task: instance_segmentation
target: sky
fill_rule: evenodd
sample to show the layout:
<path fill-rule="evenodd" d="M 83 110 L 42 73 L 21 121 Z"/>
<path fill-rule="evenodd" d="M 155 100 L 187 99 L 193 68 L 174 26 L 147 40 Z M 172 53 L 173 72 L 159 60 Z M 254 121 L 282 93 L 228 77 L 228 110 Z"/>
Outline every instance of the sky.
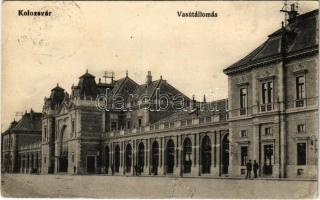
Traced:
<path fill-rule="evenodd" d="M 45 97 L 50 96 L 50 90 L 58 84 L 70 93 L 72 84 L 77 84 L 80 76 L 87 70 L 96 77 L 96 81 L 103 76 L 103 71 L 114 71 L 116 79 L 124 77 L 127 70 L 130 78 L 141 84 L 145 83 L 147 71 L 151 71 L 154 80 L 162 77 L 179 90 L 190 97 L 194 94 L 197 100 L 202 100 L 205 93 L 207 101 L 227 98 L 228 80 L 223 70 L 249 53 L 267 39 L 268 35 L 280 28 L 285 15 L 279 11 L 284 5 L 279 1 L 247 1 L 226 1 L 184 2 L 180 1 L 170 2 L 93 2 L 42 2 L 7 2 L 3 2 L 2 67 L 1 81 L 2 95 L 1 101 L 2 107 L 1 123 L 2 133 L 14 118 L 18 120 L 22 113 L 31 108 L 37 112 L 41 112 Z M 215 12 L 219 15 L 213 18 L 182 18 L 177 15 L 177 11 L 188 12 L 192 11 Z M 34 11 L 49 11 L 53 14 L 49 17 L 17 16 L 20 9 Z M 318 8 L 318 1 L 310 2 L 299 2 L 299 12 L 304 13 Z"/>

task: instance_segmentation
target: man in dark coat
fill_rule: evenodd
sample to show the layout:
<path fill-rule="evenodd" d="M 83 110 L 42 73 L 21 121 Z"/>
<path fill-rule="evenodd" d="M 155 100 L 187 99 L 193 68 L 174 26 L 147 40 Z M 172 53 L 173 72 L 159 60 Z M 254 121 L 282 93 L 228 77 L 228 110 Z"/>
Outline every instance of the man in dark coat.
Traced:
<path fill-rule="evenodd" d="M 256 161 L 255 159 L 253 165 L 254 178 L 257 178 L 257 173 L 259 166 L 257 162 Z"/>
<path fill-rule="evenodd" d="M 251 160 L 249 160 L 246 165 L 247 171 L 247 177 L 245 178 L 251 179 L 251 177 L 252 165 Z"/>

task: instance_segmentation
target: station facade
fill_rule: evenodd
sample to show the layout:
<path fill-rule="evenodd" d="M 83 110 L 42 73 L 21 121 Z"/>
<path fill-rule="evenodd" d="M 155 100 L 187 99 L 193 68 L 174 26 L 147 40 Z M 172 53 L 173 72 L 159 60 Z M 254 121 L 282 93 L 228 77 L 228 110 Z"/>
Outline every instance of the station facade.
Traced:
<path fill-rule="evenodd" d="M 291 10 L 288 24 L 268 36 L 265 42 L 245 57 L 223 71 L 228 77 L 228 98 L 212 102 L 199 102 L 189 98 L 162 78 L 153 81 L 151 71 L 147 74 L 145 84 L 139 85 L 126 74 L 125 78 L 102 83 L 100 79 L 97 84 L 94 76 L 87 72 L 79 78 L 78 84 L 72 86 L 70 95 L 58 85 L 51 90 L 50 96 L 45 98 L 41 119 L 41 164 L 38 171 L 45 174 L 50 173 L 85 174 L 98 173 L 120 175 L 136 175 L 137 169 L 144 175 L 163 176 L 183 176 L 240 177 L 246 175 L 246 162 L 255 160 L 259 165 L 259 177 L 282 178 L 317 178 L 318 138 L 318 92 L 319 88 L 318 41 L 318 10 L 299 15 L 295 10 Z M 1 157 L 6 157 L 8 150 L 3 148 Z M 21 172 L 29 172 L 22 167 L 15 167 Z M 20 158 L 18 166 L 25 166 Z M 4 133 L 1 141 L 6 141 Z M 20 155 L 19 147 L 16 151 Z"/>

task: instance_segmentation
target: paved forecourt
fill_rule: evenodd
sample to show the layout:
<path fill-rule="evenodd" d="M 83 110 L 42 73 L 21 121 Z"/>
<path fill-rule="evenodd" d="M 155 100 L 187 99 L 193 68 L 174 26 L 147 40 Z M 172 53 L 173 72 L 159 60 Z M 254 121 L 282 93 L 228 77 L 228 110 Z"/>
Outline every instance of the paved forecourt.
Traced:
<path fill-rule="evenodd" d="M 15 174 L 6 174 L 2 176 L 2 196 L 9 197 L 82 197 L 105 198 L 291 198 L 315 198 L 317 193 L 317 181 L 311 181 L 262 180 L 221 179 L 197 178 L 150 177 L 135 177 L 113 176 L 91 175 L 83 176 L 61 175 L 37 175 Z"/>

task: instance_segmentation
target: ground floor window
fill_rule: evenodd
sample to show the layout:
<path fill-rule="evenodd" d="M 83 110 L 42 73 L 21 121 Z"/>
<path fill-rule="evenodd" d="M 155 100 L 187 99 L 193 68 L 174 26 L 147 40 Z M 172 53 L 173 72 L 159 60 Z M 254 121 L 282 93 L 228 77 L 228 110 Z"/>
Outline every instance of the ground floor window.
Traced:
<path fill-rule="evenodd" d="M 306 165 L 306 143 L 297 143 L 297 165 Z"/>

